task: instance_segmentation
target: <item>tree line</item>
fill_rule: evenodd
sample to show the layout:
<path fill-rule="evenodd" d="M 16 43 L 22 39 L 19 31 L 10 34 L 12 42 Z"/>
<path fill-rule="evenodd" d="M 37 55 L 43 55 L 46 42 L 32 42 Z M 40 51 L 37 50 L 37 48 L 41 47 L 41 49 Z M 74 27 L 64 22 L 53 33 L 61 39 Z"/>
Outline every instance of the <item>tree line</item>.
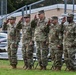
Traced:
<path fill-rule="evenodd" d="M 25 5 L 27 5 L 37 1 L 40 1 L 38 0 L 7 0 L 7 8 L 8 8 L 7 12 L 10 13 Z M 31 7 L 34 8 L 44 6 L 55 4 L 60 3 L 64 3 L 64 0 L 45 0 L 45 1 L 37 5 Z M 72 0 L 67 0 L 68 3 L 72 3 Z M 75 4 L 76 2 L 76 0 L 75 0 Z"/>

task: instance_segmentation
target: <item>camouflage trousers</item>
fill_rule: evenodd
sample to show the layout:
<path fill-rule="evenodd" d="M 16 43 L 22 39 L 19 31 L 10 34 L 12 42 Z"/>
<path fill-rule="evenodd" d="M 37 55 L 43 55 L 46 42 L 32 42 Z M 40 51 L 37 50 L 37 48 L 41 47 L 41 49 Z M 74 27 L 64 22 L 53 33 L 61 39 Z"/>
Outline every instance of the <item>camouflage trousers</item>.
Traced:
<path fill-rule="evenodd" d="M 10 65 L 17 65 L 17 52 L 18 46 L 18 42 L 14 41 L 8 40 L 8 49 L 7 47 L 8 52 L 8 56 L 10 63 Z"/>
<path fill-rule="evenodd" d="M 61 69 L 62 65 L 62 58 L 63 50 L 56 47 L 56 45 L 52 45 L 51 43 L 50 47 L 51 51 L 50 49 L 51 58 L 53 62 L 52 68 L 54 69 L 57 68 Z"/>
<path fill-rule="evenodd" d="M 74 62 L 75 62 L 74 57 L 75 56 L 71 54 L 76 52 L 76 48 L 72 47 L 67 47 L 67 45 L 64 51 L 64 59 L 66 66 L 66 68 L 70 70 L 74 70 L 73 66 L 74 67 L 73 61 Z M 72 55 L 73 57 L 74 58 L 71 57 Z"/>
<path fill-rule="evenodd" d="M 34 49 L 33 45 L 29 45 L 29 41 L 28 43 L 23 43 L 22 50 L 24 63 L 24 66 L 28 67 L 32 67 L 33 65 L 33 53 Z"/>
<path fill-rule="evenodd" d="M 46 67 L 48 63 L 48 56 L 47 58 L 49 50 L 48 49 L 48 44 L 47 46 L 46 42 L 38 41 L 36 41 L 37 47 L 37 58 L 40 66 L 42 67 Z"/>

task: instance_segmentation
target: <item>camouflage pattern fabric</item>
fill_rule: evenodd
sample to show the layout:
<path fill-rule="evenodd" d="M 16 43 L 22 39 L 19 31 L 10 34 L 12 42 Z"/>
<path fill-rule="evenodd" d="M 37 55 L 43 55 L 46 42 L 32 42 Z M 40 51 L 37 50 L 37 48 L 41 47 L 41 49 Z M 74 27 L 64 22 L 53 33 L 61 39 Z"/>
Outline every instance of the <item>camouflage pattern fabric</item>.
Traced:
<path fill-rule="evenodd" d="M 62 65 L 62 59 L 63 47 L 62 48 L 63 40 L 61 30 L 61 25 L 57 24 L 55 25 L 51 25 L 49 33 L 49 44 L 51 51 L 50 49 L 51 54 L 50 52 L 51 56 L 51 57 L 53 61 L 52 69 L 57 69 L 55 68 L 61 69 Z M 59 44 L 59 48 L 58 46 Z"/>
<path fill-rule="evenodd" d="M 76 51 L 76 25 L 73 21 L 73 23 L 71 23 L 67 25 L 66 24 L 65 30 L 64 43 L 65 48 L 64 51 L 64 55 L 66 66 L 69 70 L 74 70 L 74 65 L 75 67 L 74 63 L 72 66 L 71 56 L 73 55 L 70 55 Z M 74 59 L 73 57 L 72 60 Z"/>
<path fill-rule="evenodd" d="M 46 42 L 40 41 L 35 42 L 37 43 L 37 57 L 39 64 L 39 65 L 45 67 L 43 66 L 47 66 L 48 62 L 48 57 L 47 57 L 49 50 L 48 52 L 48 48 Z"/>
<path fill-rule="evenodd" d="M 32 42 L 32 32 L 31 23 L 27 23 L 23 25 L 22 30 L 22 44 L 23 44 L 22 48 L 23 58 L 25 66 L 29 68 L 30 67 L 32 67 L 33 63 L 33 45 L 34 44 L 30 45 L 30 42 Z"/>
<path fill-rule="evenodd" d="M 47 59 L 48 51 L 48 45 L 45 43 L 48 42 L 48 29 L 49 31 L 48 20 L 45 18 L 42 20 L 39 19 L 37 23 L 37 25 L 35 31 L 34 36 L 37 46 L 37 55 L 38 61 L 40 66 L 45 67 L 47 66 L 48 58 Z"/>
<path fill-rule="evenodd" d="M 17 53 L 18 45 L 20 38 L 19 40 L 20 36 L 19 37 L 20 32 L 16 30 L 18 30 L 18 28 L 16 26 L 18 25 L 14 24 L 13 25 L 9 23 L 10 24 L 8 24 L 4 27 L 8 27 L 5 29 L 7 29 L 8 35 L 8 49 L 7 47 L 8 52 L 8 56 L 10 61 L 10 65 L 17 65 Z M 3 24 L 3 26 L 4 26 L 4 25 Z"/>

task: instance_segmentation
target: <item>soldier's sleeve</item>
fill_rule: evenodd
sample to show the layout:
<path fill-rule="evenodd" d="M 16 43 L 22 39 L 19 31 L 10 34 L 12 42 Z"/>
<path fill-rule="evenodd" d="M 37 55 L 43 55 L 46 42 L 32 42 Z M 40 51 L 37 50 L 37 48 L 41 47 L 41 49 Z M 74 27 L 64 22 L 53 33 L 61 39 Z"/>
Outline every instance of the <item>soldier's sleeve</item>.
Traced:
<path fill-rule="evenodd" d="M 18 29 L 22 29 L 22 24 L 23 26 L 22 22 L 19 21 L 16 27 Z"/>
<path fill-rule="evenodd" d="M 50 29 L 49 26 L 51 25 L 47 25 L 46 33 L 47 32 L 48 34 Z"/>
<path fill-rule="evenodd" d="M 66 41 L 66 35 L 67 29 L 67 25 L 64 25 L 64 29 L 63 36 L 63 45 L 65 51 Z"/>
<path fill-rule="evenodd" d="M 73 33 L 74 39 L 74 43 L 73 43 L 75 46 L 76 48 L 76 25 L 73 30 L 74 30 L 74 35 Z"/>
<path fill-rule="evenodd" d="M 34 44 L 33 33 L 32 32 L 32 28 L 30 28 L 30 34 L 31 38 L 30 39 L 31 41 L 29 42 L 32 42 L 32 46 Z"/>
<path fill-rule="evenodd" d="M 31 23 L 31 27 L 34 28 L 37 26 L 37 20 L 32 20 Z"/>
<path fill-rule="evenodd" d="M 34 42 L 34 37 L 35 27 L 36 29 L 38 19 L 33 19 L 31 22 L 32 34 L 32 39 Z"/>
<path fill-rule="evenodd" d="M 2 27 L 2 30 L 7 30 L 8 25 L 5 23 L 4 23 Z"/>
<path fill-rule="evenodd" d="M 53 40 L 54 42 L 54 38 L 55 38 L 52 30 L 53 28 L 54 27 L 50 26 L 49 37 L 49 43 L 50 45 L 54 43 Z"/>
<path fill-rule="evenodd" d="M 44 31 L 47 33 L 49 33 L 50 28 L 50 24 L 51 24 L 49 19 L 46 19 L 45 22 L 45 27 Z"/>
<path fill-rule="evenodd" d="M 50 26 L 51 24 L 49 19 L 46 19 L 45 23 L 45 27 L 44 31 L 47 33 L 47 38 L 46 40 L 49 44 L 49 36 Z"/>
<path fill-rule="evenodd" d="M 63 25 L 63 36 L 65 36 L 67 31 L 67 26 L 65 25 Z"/>
<path fill-rule="evenodd" d="M 62 49 L 63 43 L 63 25 L 59 25 L 58 29 L 59 29 L 58 33 L 59 33 L 58 37 L 59 35 L 59 44 Z"/>

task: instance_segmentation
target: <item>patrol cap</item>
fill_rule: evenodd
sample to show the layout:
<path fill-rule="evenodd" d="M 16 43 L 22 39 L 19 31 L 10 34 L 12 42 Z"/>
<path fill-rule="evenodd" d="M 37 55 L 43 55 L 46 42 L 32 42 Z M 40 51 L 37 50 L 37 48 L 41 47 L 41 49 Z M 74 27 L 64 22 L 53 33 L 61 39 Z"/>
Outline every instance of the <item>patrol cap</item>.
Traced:
<path fill-rule="evenodd" d="M 30 18 L 30 14 L 27 14 L 23 17 L 26 18 Z"/>
<path fill-rule="evenodd" d="M 16 20 L 16 17 L 11 16 L 9 19 L 10 20 Z"/>
<path fill-rule="evenodd" d="M 52 20 L 58 20 L 58 17 L 56 16 L 51 17 Z"/>
<path fill-rule="evenodd" d="M 40 14 L 44 14 L 44 10 L 40 10 L 38 13 L 38 16 Z"/>
<path fill-rule="evenodd" d="M 74 17 L 74 15 L 72 14 L 68 14 L 67 18 L 68 17 Z"/>

